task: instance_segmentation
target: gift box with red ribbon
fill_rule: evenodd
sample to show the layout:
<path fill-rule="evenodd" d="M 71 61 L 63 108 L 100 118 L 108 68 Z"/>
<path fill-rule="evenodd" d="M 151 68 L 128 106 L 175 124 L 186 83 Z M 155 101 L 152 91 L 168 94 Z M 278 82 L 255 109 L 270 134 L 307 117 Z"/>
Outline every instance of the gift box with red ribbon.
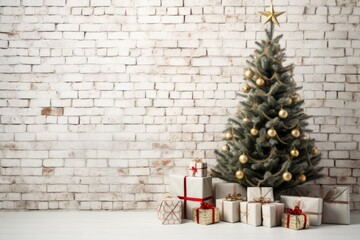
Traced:
<path fill-rule="evenodd" d="M 193 221 L 197 223 L 198 224 L 207 225 L 219 222 L 219 209 L 214 206 L 215 205 L 211 203 L 201 202 L 200 207 L 196 208 L 193 209 L 192 212 Z"/>
<path fill-rule="evenodd" d="M 310 224 L 310 220 L 307 214 L 302 211 L 297 205 L 294 209 L 286 208 L 282 218 L 282 225 L 283 227 L 292 229 L 296 230 L 309 228 Z"/>
<path fill-rule="evenodd" d="M 203 202 L 212 203 L 212 177 L 191 177 L 179 175 L 170 175 L 170 193 L 177 196 L 181 199 L 183 208 L 183 218 L 188 219 L 192 219 L 192 209 L 200 207 L 200 203 Z"/>
<path fill-rule="evenodd" d="M 207 175 L 207 163 L 202 160 L 203 159 L 196 158 L 196 159 L 190 162 L 189 167 L 189 171 L 188 169 L 189 174 L 187 175 L 194 177 L 206 177 Z"/>

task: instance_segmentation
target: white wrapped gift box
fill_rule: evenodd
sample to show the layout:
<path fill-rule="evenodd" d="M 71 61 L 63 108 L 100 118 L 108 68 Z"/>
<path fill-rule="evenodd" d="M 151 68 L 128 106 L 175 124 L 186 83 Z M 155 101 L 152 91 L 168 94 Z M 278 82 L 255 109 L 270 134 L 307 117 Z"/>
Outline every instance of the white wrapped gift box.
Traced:
<path fill-rule="evenodd" d="M 247 224 L 254 226 L 260 226 L 262 221 L 261 216 L 261 203 L 254 203 L 244 202 L 240 202 L 240 221 Z"/>
<path fill-rule="evenodd" d="M 236 183 L 216 183 L 215 186 L 215 199 L 218 199 L 225 198 L 230 194 L 241 194 L 242 197 L 246 197 L 246 192 L 247 194 L 246 188 Z"/>
<path fill-rule="evenodd" d="M 273 189 L 272 187 L 248 187 L 247 190 L 247 200 L 250 202 L 274 202 L 274 198 Z"/>

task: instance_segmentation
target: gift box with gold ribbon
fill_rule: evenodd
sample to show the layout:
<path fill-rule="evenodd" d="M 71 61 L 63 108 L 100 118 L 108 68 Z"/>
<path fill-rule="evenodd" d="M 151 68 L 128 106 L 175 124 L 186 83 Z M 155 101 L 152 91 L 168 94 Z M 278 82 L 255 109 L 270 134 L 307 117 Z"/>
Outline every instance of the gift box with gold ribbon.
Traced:
<path fill-rule="evenodd" d="M 192 211 L 192 218 L 195 223 L 205 225 L 213 224 L 214 223 L 219 222 L 219 209 L 214 206 L 214 204 L 203 202 L 202 201 L 199 208 L 194 208 Z"/>
<path fill-rule="evenodd" d="M 167 194 L 160 197 L 158 201 L 158 218 L 162 223 L 163 224 L 181 224 L 182 220 L 182 209 L 181 200 L 176 196 L 171 195 Z"/>
<path fill-rule="evenodd" d="M 273 189 L 272 187 L 248 187 L 247 190 L 247 200 L 250 202 L 258 202 L 263 204 L 267 203 L 274 202 L 274 198 Z"/>
<path fill-rule="evenodd" d="M 310 220 L 307 214 L 303 212 L 300 208 L 296 206 L 294 209 L 288 209 L 290 208 L 285 209 L 285 212 L 282 217 L 282 226 L 286 228 L 289 228 L 295 230 L 304 229 L 309 228 L 310 224 Z"/>
<path fill-rule="evenodd" d="M 242 197 L 246 198 L 247 191 L 245 187 L 244 187 L 239 184 L 235 183 L 222 182 L 220 183 L 216 183 L 215 186 L 215 199 L 216 199 L 226 198 L 230 192 L 231 195 L 232 194 L 241 194 Z"/>
<path fill-rule="evenodd" d="M 282 217 L 282 216 L 284 212 L 284 204 L 282 203 L 268 203 L 270 204 L 266 204 L 262 205 L 262 216 L 263 220 L 262 225 L 266 227 L 272 227 L 279 226 L 281 225 Z"/>
<path fill-rule="evenodd" d="M 219 199 L 216 200 L 216 207 L 219 208 L 220 214 L 220 220 L 233 223 L 241 221 L 240 220 L 240 202 L 245 199 L 240 195 L 242 194 L 227 194 L 229 195 L 225 198 Z"/>
<path fill-rule="evenodd" d="M 207 175 L 207 164 L 203 159 L 197 158 L 196 159 L 190 162 L 189 165 L 188 175 L 194 177 L 206 177 Z"/>
<path fill-rule="evenodd" d="M 261 203 L 260 203 L 240 202 L 240 221 L 247 224 L 254 226 L 260 226 L 262 221 L 261 217 Z"/>
<path fill-rule="evenodd" d="M 280 196 L 281 200 L 280 201 L 285 204 L 285 208 L 289 208 L 292 209 L 296 207 L 302 209 L 302 212 L 308 214 L 309 218 L 310 225 L 314 226 L 321 225 L 322 221 L 322 215 L 323 199 L 319 198 L 308 197 L 290 196 Z"/>

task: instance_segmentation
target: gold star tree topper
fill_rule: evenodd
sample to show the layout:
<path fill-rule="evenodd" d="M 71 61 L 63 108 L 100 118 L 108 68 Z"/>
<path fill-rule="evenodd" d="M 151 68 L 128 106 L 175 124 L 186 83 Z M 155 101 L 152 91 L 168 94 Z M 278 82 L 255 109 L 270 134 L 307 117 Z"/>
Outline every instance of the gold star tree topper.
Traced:
<path fill-rule="evenodd" d="M 263 11 L 257 12 L 260 14 L 268 18 L 266 19 L 265 24 L 270 21 L 274 23 L 279 26 L 279 21 L 278 23 L 277 17 L 281 15 L 286 12 L 274 12 L 274 9 L 273 4 L 270 4 L 271 11 Z"/>

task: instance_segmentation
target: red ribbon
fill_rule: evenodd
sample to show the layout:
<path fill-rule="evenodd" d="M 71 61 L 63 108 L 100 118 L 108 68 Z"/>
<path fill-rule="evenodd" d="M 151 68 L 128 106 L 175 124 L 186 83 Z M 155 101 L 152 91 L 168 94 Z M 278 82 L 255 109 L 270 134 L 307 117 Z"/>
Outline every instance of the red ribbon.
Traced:
<path fill-rule="evenodd" d="M 304 229 L 306 226 L 307 220 L 307 216 L 304 212 L 303 214 L 303 211 L 297 206 L 296 205 L 294 209 L 288 208 L 287 208 L 284 210 L 288 213 L 287 218 L 287 228 L 289 228 L 290 218 L 290 214 L 297 215 L 303 215 L 304 217 Z"/>
<path fill-rule="evenodd" d="M 192 175 L 192 176 L 196 176 L 194 175 L 198 172 L 198 168 L 196 166 L 192 166 L 191 171 L 193 172 Z"/>
<path fill-rule="evenodd" d="M 196 218 L 198 225 L 199 223 L 200 218 L 199 215 L 199 210 L 202 209 L 211 209 L 212 211 L 212 223 L 216 222 L 215 221 L 215 205 L 211 203 L 203 202 L 201 202 L 200 207 L 196 209 Z"/>

